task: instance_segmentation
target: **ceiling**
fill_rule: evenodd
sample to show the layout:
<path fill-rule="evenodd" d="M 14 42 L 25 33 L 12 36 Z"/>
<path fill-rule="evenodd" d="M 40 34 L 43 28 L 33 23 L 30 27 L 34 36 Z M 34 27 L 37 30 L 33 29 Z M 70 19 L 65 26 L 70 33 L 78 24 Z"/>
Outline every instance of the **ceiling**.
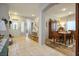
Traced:
<path fill-rule="evenodd" d="M 45 14 L 46 15 L 49 17 L 61 17 L 66 16 L 70 14 L 74 14 L 75 12 L 75 4 L 73 3 L 63 3 L 55 5 L 50 8 L 48 8 L 50 9 L 46 11 Z M 64 11 L 62 10 L 65 9 Z"/>
<path fill-rule="evenodd" d="M 8 5 L 10 6 L 9 11 L 11 14 L 17 14 L 21 16 L 31 17 L 34 16 L 38 16 L 41 6 L 42 7 L 46 5 L 46 3 L 9 3 Z"/>
<path fill-rule="evenodd" d="M 44 9 L 44 7 L 48 4 L 50 3 L 9 3 L 8 5 L 10 6 L 9 10 L 10 14 L 18 15 L 28 17 L 38 17 L 39 15 L 40 10 L 43 9 Z M 62 3 L 54 5 L 53 5 L 47 9 L 45 13 L 46 17 L 60 17 L 64 16 L 69 15 L 69 12 L 75 13 L 75 4 L 73 3 Z M 63 8 L 66 8 L 66 11 L 62 11 Z M 52 4 L 53 4 L 53 3 L 52 2 Z"/>

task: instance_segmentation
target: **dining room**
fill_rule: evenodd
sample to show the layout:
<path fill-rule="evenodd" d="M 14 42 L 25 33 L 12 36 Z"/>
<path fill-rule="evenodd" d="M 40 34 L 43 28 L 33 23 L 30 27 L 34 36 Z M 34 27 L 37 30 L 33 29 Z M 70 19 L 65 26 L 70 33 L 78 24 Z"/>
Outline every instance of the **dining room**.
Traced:
<path fill-rule="evenodd" d="M 63 4 L 59 4 L 51 7 L 46 13 L 46 18 L 45 18 L 48 25 L 46 29 L 47 29 L 48 37 L 45 42 L 46 42 L 46 45 L 59 51 L 62 53 L 63 53 L 68 56 L 74 56 L 75 54 L 75 49 L 76 45 L 75 44 L 76 42 L 75 37 L 76 27 L 75 12 L 75 4 L 71 4 L 65 3 Z"/>

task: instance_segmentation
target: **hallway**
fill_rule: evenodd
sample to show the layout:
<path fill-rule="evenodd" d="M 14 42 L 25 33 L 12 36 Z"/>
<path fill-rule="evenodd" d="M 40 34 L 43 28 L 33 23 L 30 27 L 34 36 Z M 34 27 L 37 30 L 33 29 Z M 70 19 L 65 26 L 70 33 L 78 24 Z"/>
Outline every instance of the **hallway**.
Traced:
<path fill-rule="evenodd" d="M 13 38 L 14 43 L 10 46 L 9 47 L 9 56 L 63 56 L 65 55 L 61 53 L 45 45 L 41 46 L 38 45 L 38 43 L 28 38 L 26 38 L 26 40 L 24 36 L 18 36 Z"/>

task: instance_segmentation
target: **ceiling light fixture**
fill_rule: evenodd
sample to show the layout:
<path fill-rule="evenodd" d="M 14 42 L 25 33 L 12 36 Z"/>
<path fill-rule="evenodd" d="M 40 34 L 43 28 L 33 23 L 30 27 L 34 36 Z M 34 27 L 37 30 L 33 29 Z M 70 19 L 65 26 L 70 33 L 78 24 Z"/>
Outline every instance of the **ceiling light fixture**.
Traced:
<path fill-rule="evenodd" d="M 69 12 L 69 14 L 72 14 L 74 12 Z"/>
<path fill-rule="evenodd" d="M 36 15 L 32 14 L 33 17 Z"/>
<path fill-rule="evenodd" d="M 14 12 L 14 15 L 18 15 L 18 13 L 16 12 Z"/>
<path fill-rule="evenodd" d="M 66 8 L 63 8 L 62 11 L 66 11 Z"/>

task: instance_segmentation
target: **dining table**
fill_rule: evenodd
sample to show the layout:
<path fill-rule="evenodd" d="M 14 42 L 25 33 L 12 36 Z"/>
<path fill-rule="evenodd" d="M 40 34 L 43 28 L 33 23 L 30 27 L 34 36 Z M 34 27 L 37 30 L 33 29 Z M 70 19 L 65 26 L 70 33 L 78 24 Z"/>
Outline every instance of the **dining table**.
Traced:
<path fill-rule="evenodd" d="M 67 45 L 66 44 L 67 40 L 66 36 L 69 34 L 71 34 L 71 32 L 66 31 L 57 32 L 60 34 L 58 35 L 63 35 L 64 37 L 64 43 L 66 47 Z"/>

